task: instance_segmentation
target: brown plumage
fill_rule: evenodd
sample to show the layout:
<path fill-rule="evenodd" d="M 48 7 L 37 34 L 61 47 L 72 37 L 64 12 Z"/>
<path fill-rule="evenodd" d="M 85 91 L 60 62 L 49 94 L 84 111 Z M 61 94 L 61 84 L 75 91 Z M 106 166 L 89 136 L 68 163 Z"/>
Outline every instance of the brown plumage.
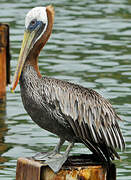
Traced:
<path fill-rule="evenodd" d="M 94 90 L 87 88 L 71 83 L 55 79 L 45 78 L 43 78 L 44 82 L 44 87 L 45 97 L 47 97 L 46 101 L 50 105 L 55 105 L 55 109 L 58 114 L 60 113 L 66 117 L 63 118 L 65 118 L 72 128 L 74 133 L 75 133 L 76 137 L 79 137 L 86 145 L 86 141 L 91 141 L 92 145 L 97 146 L 101 149 L 101 145 L 107 146 L 107 147 L 111 148 L 112 153 L 117 156 L 118 159 L 120 157 L 119 156 L 115 151 L 116 148 L 123 150 L 125 147 L 124 141 L 118 124 L 118 120 L 120 120 L 120 119 L 112 107 L 110 103 Z M 114 160 L 113 156 L 110 157 Z"/>
<path fill-rule="evenodd" d="M 38 60 L 38 56 L 40 51 L 47 41 L 51 33 L 53 24 L 54 16 L 54 12 L 53 7 L 49 6 L 45 8 L 35 8 L 28 13 L 26 17 L 26 29 L 22 47 L 21 50 L 18 64 L 12 88 L 14 90 L 20 77 L 20 84 L 22 100 L 25 108 L 28 113 L 31 117 L 33 121 L 37 123 L 40 127 L 49 131 L 59 136 L 61 140 L 60 142 L 53 152 L 59 152 L 61 146 L 64 142 L 66 140 L 70 142 L 66 155 L 67 157 L 72 145 L 76 142 L 80 142 L 84 144 L 94 153 L 98 155 L 100 159 L 108 162 L 116 157 L 119 158 L 119 156 L 115 149 L 117 148 L 124 151 L 125 145 L 124 140 L 119 127 L 118 122 L 120 119 L 112 107 L 110 103 L 94 90 L 87 88 L 71 83 L 53 78 L 43 77 L 43 79 L 40 73 L 37 62 Z M 67 158 L 63 157 L 66 158 L 62 161 L 61 166 Z"/>

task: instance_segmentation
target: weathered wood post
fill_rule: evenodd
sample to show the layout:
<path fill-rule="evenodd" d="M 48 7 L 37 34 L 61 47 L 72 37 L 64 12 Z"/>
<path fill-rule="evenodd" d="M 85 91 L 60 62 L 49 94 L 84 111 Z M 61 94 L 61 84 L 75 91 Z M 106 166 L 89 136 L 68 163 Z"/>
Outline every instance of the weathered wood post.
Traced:
<path fill-rule="evenodd" d="M 9 45 L 9 26 L 6 24 L 1 24 L 0 22 L 0 101 L 5 99 L 6 91 L 6 86 L 10 81 L 10 62 Z"/>
<path fill-rule="evenodd" d="M 35 161 L 29 158 L 19 158 L 17 162 L 16 176 L 16 180 L 116 180 L 116 169 L 114 164 L 111 164 L 110 167 L 105 166 L 107 165 L 102 165 L 102 163 L 99 163 L 93 160 L 95 159 L 90 156 L 91 155 L 83 155 L 79 156 L 72 156 L 68 158 L 68 159 L 62 168 L 59 172 L 55 174 L 47 165 L 39 161 Z"/>

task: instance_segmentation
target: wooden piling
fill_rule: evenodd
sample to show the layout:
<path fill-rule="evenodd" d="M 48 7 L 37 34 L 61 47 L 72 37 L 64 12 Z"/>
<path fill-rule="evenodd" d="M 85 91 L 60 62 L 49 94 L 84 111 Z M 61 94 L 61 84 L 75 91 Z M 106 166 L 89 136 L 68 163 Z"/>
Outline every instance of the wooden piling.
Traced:
<path fill-rule="evenodd" d="M 70 156 L 64 165 L 59 172 L 55 174 L 47 165 L 39 161 L 35 161 L 31 159 L 27 158 L 19 158 L 17 162 L 16 176 L 16 180 L 62 180 L 116 180 L 116 172 L 115 165 L 113 164 L 109 167 L 106 166 L 96 162 L 92 162 L 92 160 L 89 160 L 89 156 L 88 158 L 85 158 L 87 156 L 83 155 L 85 156 Z"/>
<path fill-rule="evenodd" d="M 6 24 L 1 24 L 0 22 L 0 101 L 5 99 L 6 91 L 6 85 L 9 84 L 10 80 L 10 61 L 9 44 L 9 26 Z"/>

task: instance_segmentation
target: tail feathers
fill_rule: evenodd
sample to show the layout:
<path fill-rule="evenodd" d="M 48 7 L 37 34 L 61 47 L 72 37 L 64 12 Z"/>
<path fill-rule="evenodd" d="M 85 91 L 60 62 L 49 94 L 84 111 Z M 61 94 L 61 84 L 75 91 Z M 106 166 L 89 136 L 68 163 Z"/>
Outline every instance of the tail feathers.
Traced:
<path fill-rule="evenodd" d="M 91 152 L 93 152 L 93 154 L 96 154 L 99 159 L 103 161 L 103 160 L 106 161 L 106 158 L 104 154 L 98 146 L 94 146 L 90 141 L 86 140 L 82 140 L 82 141 L 85 145 L 86 146 L 88 147 Z"/>
<path fill-rule="evenodd" d="M 112 160 L 116 159 L 115 158 L 115 157 L 119 159 L 120 159 L 120 157 L 114 148 L 110 147 L 108 147 L 108 146 L 104 144 L 100 144 L 99 147 L 100 147 L 102 152 L 105 156 L 107 161 Z"/>
<path fill-rule="evenodd" d="M 97 157 L 99 157 L 99 159 L 108 163 L 110 163 L 112 159 L 113 161 L 115 158 L 115 157 L 119 159 L 120 159 L 120 157 L 116 151 L 111 147 L 106 146 L 108 145 L 103 144 L 99 144 L 99 145 L 93 142 L 91 142 L 87 140 L 82 140 L 82 141 L 85 145 L 86 146 L 90 149 L 89 150 L 95 154 L 96 154 Z"/>

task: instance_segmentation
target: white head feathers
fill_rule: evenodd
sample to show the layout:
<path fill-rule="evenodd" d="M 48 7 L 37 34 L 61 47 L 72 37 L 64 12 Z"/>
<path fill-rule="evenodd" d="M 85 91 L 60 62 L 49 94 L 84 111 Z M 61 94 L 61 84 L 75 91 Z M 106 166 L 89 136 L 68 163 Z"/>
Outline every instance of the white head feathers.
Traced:
<path fill-rule="evenodd" d="M 41 21 L 45 24 L 49 23 L 48 22 L 47 16 L 46 9 L 45 7 L 36 7 L 32 9 L 27 13 L 25 20 L 25 27 L 27 28 L 30 23 L 33 19 L 36 19 L 37 21 Z"/>

